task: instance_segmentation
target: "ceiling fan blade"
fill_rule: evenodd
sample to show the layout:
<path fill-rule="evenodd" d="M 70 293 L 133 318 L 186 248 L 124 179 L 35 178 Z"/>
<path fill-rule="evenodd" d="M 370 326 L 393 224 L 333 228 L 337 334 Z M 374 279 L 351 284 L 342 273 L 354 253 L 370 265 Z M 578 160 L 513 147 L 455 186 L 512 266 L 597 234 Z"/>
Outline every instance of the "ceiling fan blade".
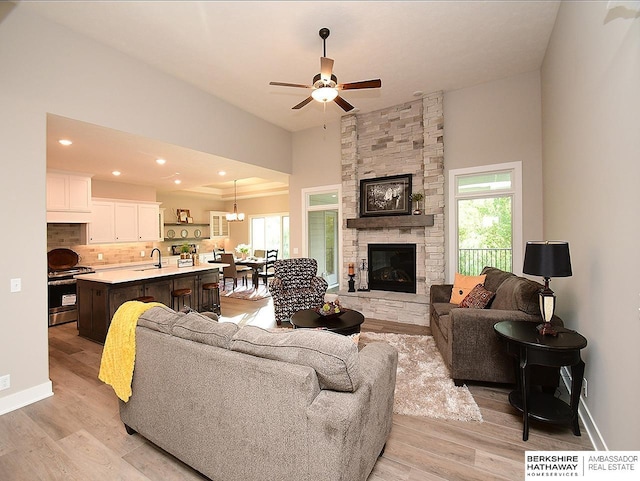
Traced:
<path fill-rule="evenodd" d="M 313 97 L 310 96 L 298 104 L 291 108 L 294 109 L 299 109 L 303 107 L 309 103 L 313 100 Z"/>
<path fill-rule="evenodd" d="M 321 57 L 321 78 L 327 82 L 331 80 L 332 72 L 334 61 L 333 59 L 325 57 Z"/>
<path fill-rule="evenodd" d="M 288 87 L 307 88 L 313 88 L 313 86 L 307 85 L 290 83 L 280 82 L 270 82 L 269 85 L 281 86 Z"/>
<path fill-rule="evenodd" d="M 339 90 L 360 89 L 377 88 L 381 88 L 381 79 L 373 79 L 369 80 L 347 83 L 339 84 L 335 87 Z"/>
<path fill-rule="evenodd" d="M 352 105 L 343 98 L 338 95 L 334 100 L 345 112 L 348 112 L 354 108 L 354 106 Z"/>

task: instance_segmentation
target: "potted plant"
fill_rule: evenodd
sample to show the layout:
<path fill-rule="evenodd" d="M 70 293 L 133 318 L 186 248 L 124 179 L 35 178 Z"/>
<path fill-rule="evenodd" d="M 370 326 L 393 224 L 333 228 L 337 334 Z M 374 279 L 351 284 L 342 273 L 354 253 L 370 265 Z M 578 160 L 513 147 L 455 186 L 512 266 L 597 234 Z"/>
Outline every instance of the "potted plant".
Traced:
<path fill-rule="evenodd" d="M 415 209 L 413 210 L 413 214 L 416 215 L 420 215 L 422 214 L 422 210 L 420 208 L 420 202 L 424 197 L 424 195 L 420 192 L 416 192 L 411 195 L 411 200 L 416 203 L 415 204 Z"/>
<path fill-rule="evenodd" d="M 250 251 L 251 247 L 250 245 L 246 244 L 239 244 L 235 249 L 237 253 L 239 253 L 242 259 L 246 259 L 246 258 Z"/>
<path fill-rule="evenodd" d="M 181 245 L 180 249 L 181 255 L 180 253 L 180 258 L 183 259 L 189 258 L 189 255 L 191 251 L 191 246 L 187 243 L 186 242 Z"/>

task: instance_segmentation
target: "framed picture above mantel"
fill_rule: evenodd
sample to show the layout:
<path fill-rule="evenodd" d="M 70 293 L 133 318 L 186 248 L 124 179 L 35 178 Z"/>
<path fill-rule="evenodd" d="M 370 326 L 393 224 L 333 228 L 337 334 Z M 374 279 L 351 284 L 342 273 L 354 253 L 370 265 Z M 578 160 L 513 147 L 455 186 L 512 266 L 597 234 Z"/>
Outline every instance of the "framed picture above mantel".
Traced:
<path fill-rule="evenodd" d="M 360 180 L 360 217 L 386 216 L 403 215 L 411 215 L 411 211 L 412 177 L 410 173 L 400 175 Z"/>

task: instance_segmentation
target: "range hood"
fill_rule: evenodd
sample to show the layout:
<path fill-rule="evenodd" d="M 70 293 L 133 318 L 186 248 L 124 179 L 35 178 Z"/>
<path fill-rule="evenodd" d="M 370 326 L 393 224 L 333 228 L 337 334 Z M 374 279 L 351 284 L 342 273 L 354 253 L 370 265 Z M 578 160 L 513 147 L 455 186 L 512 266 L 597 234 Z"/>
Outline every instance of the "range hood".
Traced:
<path fill-rule="evenodd" d="M 91 223 L 91 212 L 74 212 L 52 211 L 47 211 L 47 223 L 81 224 Z"/>

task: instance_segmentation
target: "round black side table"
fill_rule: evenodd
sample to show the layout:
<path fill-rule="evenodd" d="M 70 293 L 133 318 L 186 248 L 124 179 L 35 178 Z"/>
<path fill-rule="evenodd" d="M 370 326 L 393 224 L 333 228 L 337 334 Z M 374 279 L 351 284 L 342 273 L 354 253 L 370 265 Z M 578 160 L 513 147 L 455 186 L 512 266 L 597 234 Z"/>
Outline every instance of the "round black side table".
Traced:
<path fill-rule="evenodd" d="M 587 344 L 586 338 L 574 331 L 559 327 L 557 336 L 544 336 L 538 333 L 535 322 L 519 321 L 504 321 L 495 324 L 494 329 L 498 336 L 505 341 L 507 353 L 516 358 L 516 389 L 509 394 L 510 404 L 523 413 L 523 440 L 527 442 L 529 431 L 529 418 L 550 423 L 571 426 L 575 436 L 581 436 L 578 420 L 578 407 L 585 365 L 579 353 Z M 570 404 L 568 404 L 550 394 L 542 392 L 530 392 L 529 373 L 531 364 L 554 367 L 570 366 L 572 379 Z"/>

